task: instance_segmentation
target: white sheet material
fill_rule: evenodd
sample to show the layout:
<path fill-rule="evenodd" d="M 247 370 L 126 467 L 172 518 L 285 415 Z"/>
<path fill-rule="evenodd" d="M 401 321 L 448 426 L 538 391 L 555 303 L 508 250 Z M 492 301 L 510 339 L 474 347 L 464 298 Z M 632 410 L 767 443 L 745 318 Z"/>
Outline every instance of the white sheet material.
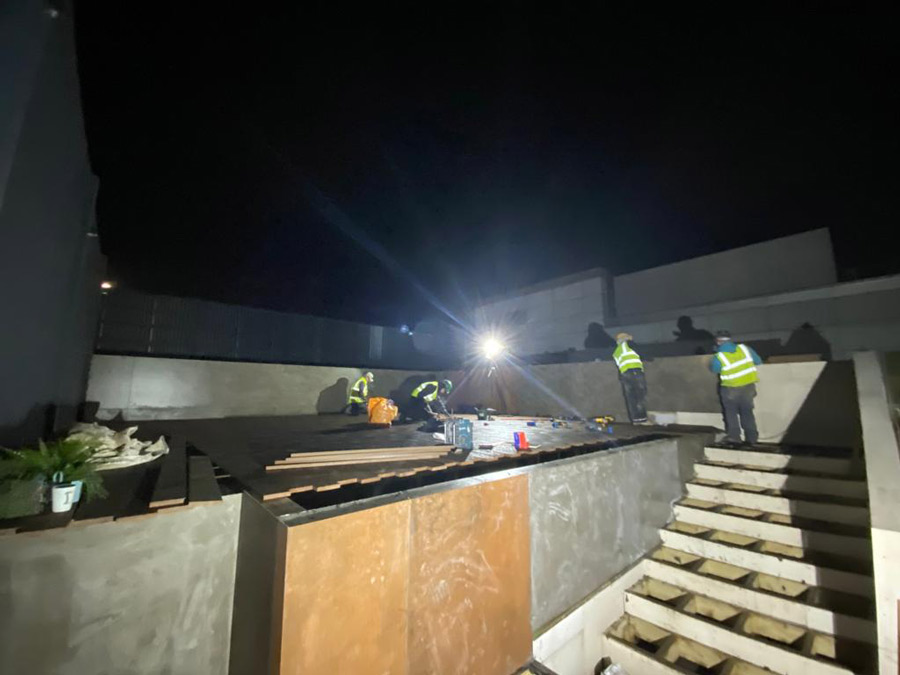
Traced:
<path fill-rule="evenodd" d="M 138 427 L 134 426 L 118 432 L 95 423 L 78 423 L 70 430 L 67 440 L 79 440 L 97 449 L 91 460 L 99 471 L 137 465 L 150 461 L 169 452 L 165 438 L 161 436 L 155 443 L 147 442 L 132 438 Z"/>

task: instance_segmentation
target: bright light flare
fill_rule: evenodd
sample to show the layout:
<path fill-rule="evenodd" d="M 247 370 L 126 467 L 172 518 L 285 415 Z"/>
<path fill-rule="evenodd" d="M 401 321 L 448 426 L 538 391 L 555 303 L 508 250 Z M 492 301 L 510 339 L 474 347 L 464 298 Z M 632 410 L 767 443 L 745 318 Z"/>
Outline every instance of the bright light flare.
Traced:
<path fill-rule="evenodd" d="M 100 285 L 101 290 L 108 291 L 113 289 L 114 287 L 114 283 L 110 281 L 103 281 Z"/>
<path fill-rule="evenodd" d="M 506 347 L 497 339 L 493 337 L 486 337 L 481 342 L 481 349 L 482 353 L 487 359 L 492 360 L 498 357 L 505 351 Z"/>

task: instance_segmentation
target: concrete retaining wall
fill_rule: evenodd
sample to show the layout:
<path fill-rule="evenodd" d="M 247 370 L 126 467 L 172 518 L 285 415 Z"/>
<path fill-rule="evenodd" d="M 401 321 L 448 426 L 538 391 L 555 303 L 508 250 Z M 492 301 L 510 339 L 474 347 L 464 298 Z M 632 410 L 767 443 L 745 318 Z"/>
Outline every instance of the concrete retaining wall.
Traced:
<path fill-rule="evenodd" d="M 656 441 L 628 447 L 620 451 L 604 452 L 538 466 L 530 474 L 531 567 L 532 571 L 532 627 L 535 632 L 564 613 L 638 560 L 659 543 L 658 529 L 669 520 L 672 502 L 682 497 L 682 466 L 691 464 L 702 453 L 702 441 L 698 436 Z"/>
<path fill-rule="evenodd" d="M 228 670 L 240 496 L 234 494 L 216 505 L 192 508 L 169 514 L 2 537 L 0 556 L 0 672 L 69 675 L 93 673 L 224 675 Z"/>
<path fill-rule="evenodd" d="M 100 402 L 99 418 L 108 419 L 121 412 L 127 420 L 213 418 L 233 416 L 294 415 L 338 412 L 346 403 L 349 387 L 366 370 L 355 368 L 326 367 L 102 355 L 95 355 L 92 361 L 87 399 Z M 411 378 L 421 378 L 425 373 L 394 370 L 372 370 L 377 379 L 369 392 L 383 397 L 406 385 Z"/>
<path fill-rule="evenodd" d="M 873 352 L 864 352 L 854 356 L 861 414 L 870 508 L 878 635 L 878 674 L 883 675 L 896 675 L 900 661 L 900 640 L 898 636 L 898 609 L 900 605 L 900 577 L 896 574 L 900 560 L 900 430 L 895 406 L 900 404 L 891 374 L 892 369 L 897 367 L 897 355 L 884 356 Z"/>
<path fill-rule="evenodd" d="M 761 365 L 756 404 L 756 414 L 762 441 L 850 447 L 859 445 L 859 422 L 852 363 L 848 362 L 808 362 Z M 520 369 L 507 366 L 489 378 L 471 376 L 454 399 L 458 403 L 484 402 L 513 414 L 591 415 L 610 414 L 621 420 L 628 419 L 615 365 L 609 361 L 535 366 Z M 709 356 L 663 358 L 645 362 L 648 391 L 648 408 L 652 411 L 677 414 L 672 421 L 723 428 L 716 378 L 708 369 Z"/>

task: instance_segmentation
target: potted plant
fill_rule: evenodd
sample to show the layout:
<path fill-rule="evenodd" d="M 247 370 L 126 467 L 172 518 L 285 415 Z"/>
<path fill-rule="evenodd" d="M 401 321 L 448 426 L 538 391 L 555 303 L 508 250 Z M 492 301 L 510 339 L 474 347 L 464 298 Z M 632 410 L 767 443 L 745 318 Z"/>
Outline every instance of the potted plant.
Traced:
<path fill-rule="evenodd" d="M 32 485 L 38 483 L 44 487 L 64 484 L 72 484 L 76 502 L 82 491 L 87 500 L 106 496 L 101 477 L 90 460 L 96 450 L 80 441 L 59 440 L 48 443 L 40 441 L 37 449 L 25 448 L 18 450 L 4 450 L 0 460 L 0 480 L 3 484 L 26 483 Z"/>

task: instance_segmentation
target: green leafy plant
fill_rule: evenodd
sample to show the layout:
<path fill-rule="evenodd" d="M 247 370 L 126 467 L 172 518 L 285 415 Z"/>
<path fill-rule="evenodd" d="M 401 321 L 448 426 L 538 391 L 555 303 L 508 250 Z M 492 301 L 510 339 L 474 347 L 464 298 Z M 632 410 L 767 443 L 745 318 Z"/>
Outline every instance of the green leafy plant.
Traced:
<path fill-rule="evenodd" d="M 37 449 L 25 448 L 18 450 L 3 450 L 3 454 L 0 458 L 0 480 L 29 480 L 40 477 L 44 478 L 48 484 L 53 482 L 56 475 L 61 474 L 64 481 L 82 481 L 84 494 L 87 500 L 104 497 L 108 494 L 103 486 L 102 479 L 95 467 L 90 461 L 96 450 L 80 441 L 60 440 L 47 443 L 40 441 Z"/>

